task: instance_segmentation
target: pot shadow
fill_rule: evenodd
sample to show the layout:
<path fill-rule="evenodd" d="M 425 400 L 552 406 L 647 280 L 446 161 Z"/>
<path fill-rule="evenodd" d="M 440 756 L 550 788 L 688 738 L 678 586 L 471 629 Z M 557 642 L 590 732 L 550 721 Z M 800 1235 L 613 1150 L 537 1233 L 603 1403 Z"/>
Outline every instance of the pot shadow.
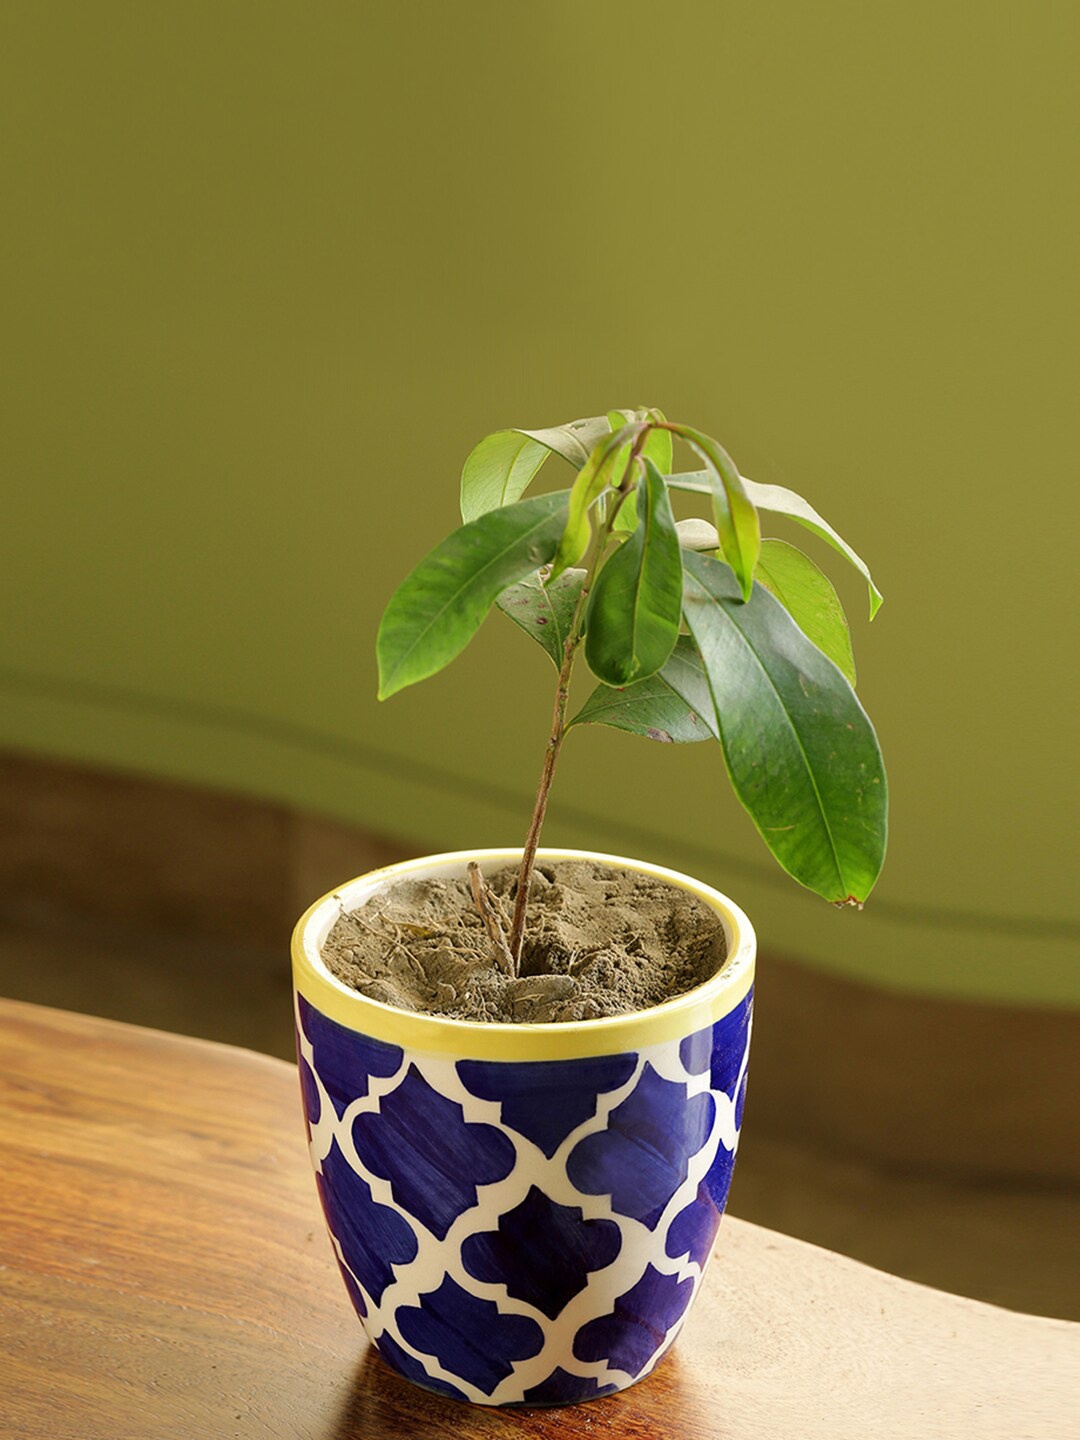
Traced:
<path fill-rule="evenodd" d="M 438 1395 L 402 1378 L 383 1361 L 373 1346 L 368 1346 L 357 1364 L 339 1411 L 318 1434 L 318 1440 L 434 1440 L 437 1436 L 462 1440 L 531 1436 L 541 1440 L 579 1440 L 582 1434 L 619 1440 L 656 1440 L 662 1435 L 671 1439 L 709 1432 L 687 1428 L 680 1414 L 683 1387 L 678 1356 L 668 1355 L 651 1377 L 623 1392 L 574 1405 L 554 1407 L 484 1407 Z"/>

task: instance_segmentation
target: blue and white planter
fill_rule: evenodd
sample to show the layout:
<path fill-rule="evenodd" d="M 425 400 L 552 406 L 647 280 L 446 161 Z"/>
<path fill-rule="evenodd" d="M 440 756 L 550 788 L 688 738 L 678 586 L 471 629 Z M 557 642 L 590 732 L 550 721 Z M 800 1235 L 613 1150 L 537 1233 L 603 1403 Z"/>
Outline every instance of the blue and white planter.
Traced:
<path fill-rule="evenodd" d="M 751 1022 L 755 935 L 745 915 L 724 896 L 682 875 L 640 862 L 585 852 L 547 850 L 540 860 L 587 859 L 653 875 L 692 892 L 721 914 L 729 951 L 721 971 L 702 986 L 660 1006 L 630 1015 L 567 1024 L 487 1025 L 407 1013 L 365 998 L 338 982 L 321 962 L 320 947 L 336 918 L 399 879 L 464 876 L 470 858 L 490 868 L 517 861 L 513 851 L 481 851 L 431 857 L 372 872 L 320 900 L 299 920 L 292 943 L 301 1084 L 318 1190 L 343 1280 L 369 1338 L 392 1369 L 430 1390 L 483 1405 L 561 1405 L 613 1393 L 647 1376 L 674 1342 L 700 1286 L 727 1197 L 741 1126 Z"/>

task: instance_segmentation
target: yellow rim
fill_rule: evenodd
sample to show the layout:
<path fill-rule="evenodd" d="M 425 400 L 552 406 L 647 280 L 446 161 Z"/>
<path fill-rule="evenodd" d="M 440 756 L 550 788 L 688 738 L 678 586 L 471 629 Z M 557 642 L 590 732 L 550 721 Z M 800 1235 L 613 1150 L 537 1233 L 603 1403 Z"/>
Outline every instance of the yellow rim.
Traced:
<path fill-rule="evenodd" d="M 528 1060 L 575 1058 L 633 1050 L 689 1035 L 729 1013 L 748 993 L 753 982 L 757 938 L 743 911 L 721 893 L 683 874 L 644 862 L 589 851 L 540 850 L 538 860 L 588 860 L 648 875 L 693 893 L 719 914 L 727 932 L 728 956 L 720 972 L 702 985 L 657 1007 L 631 1014 L 586 1021 L 542 1024 L 488 1024 L 406 1012 L 359 995 L 334 977 L 321 960 L 319 948 L 341 910 L 351 910 L 387 884 L 407 877 L 421 878 L 434 873 L 463 874 L 470 859 L 487 865 L 515 863 L 521 851 L 493 849 L 455 852 L 412 860 L 370 872 L 327 894 L 313 904 L 297 922 L 292 938 L 294 988 L 323 1015 L 361 1034 L 414 1050 L 487 1059 Z"/>

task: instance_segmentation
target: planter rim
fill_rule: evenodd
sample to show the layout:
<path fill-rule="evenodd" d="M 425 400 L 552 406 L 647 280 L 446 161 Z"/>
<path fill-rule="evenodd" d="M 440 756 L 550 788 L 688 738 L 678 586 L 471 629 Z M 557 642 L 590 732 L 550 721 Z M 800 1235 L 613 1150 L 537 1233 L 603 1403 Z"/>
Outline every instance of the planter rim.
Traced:
<path fill-rule="evenodd" d="M 726 896 L 690 876 L 648 862 L 588 850 L 542 848 L 536 861 L 584 860 L 649 875 L 697 896 L 720 916 L 726 932 L 728 953 L 721 970 L 702 984 L 659 1005 L 630 1013 L 582 1021 L 539 1023 L 486 1023 L 405 1011 L 361 995 L 336 978 L 321 959 L 320 947 L 338 914 L 358 908 L 376 891 L 401 879 L 457 870 L 463 876 L 468 861 L 504 865 L 520 860 L 520 847 L 455 851 L 420 857 L 374 870 L 332 890 L 309 907 L 294 927 L 291 945 L 295 990 L 324 1015 L 345 1027 L 383 1041 L 424 1051 L 488 1059 L 549 1060 L 618 1053 L 686 1036 L 714 1023 L 742 1000 L 753 984 L 756 943 L 755 933 L 745 913 Z"/>

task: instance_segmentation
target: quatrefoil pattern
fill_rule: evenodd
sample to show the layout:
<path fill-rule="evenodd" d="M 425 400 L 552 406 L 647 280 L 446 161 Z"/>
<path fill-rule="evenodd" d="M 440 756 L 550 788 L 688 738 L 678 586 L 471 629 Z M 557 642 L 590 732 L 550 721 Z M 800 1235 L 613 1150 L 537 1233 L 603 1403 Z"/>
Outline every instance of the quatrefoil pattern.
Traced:
<path fill-rule="evenodd" d="M 348 1030 L 297 996 L 297 1028 L 302 1092 L 320 1198 L 346 1288 L 371 1340 L 391 1368 L 438 1393 L 491 1405 L 561 1405 L 611 1393 L 648 1374 L 674 1341 L 702 1279 L 727 1197 L 741 1125 L 753 992 L 717 1023 L 684 1038 L 634 1051 L 577 1060 L 491 1061 L 412 1052 Z"/>

